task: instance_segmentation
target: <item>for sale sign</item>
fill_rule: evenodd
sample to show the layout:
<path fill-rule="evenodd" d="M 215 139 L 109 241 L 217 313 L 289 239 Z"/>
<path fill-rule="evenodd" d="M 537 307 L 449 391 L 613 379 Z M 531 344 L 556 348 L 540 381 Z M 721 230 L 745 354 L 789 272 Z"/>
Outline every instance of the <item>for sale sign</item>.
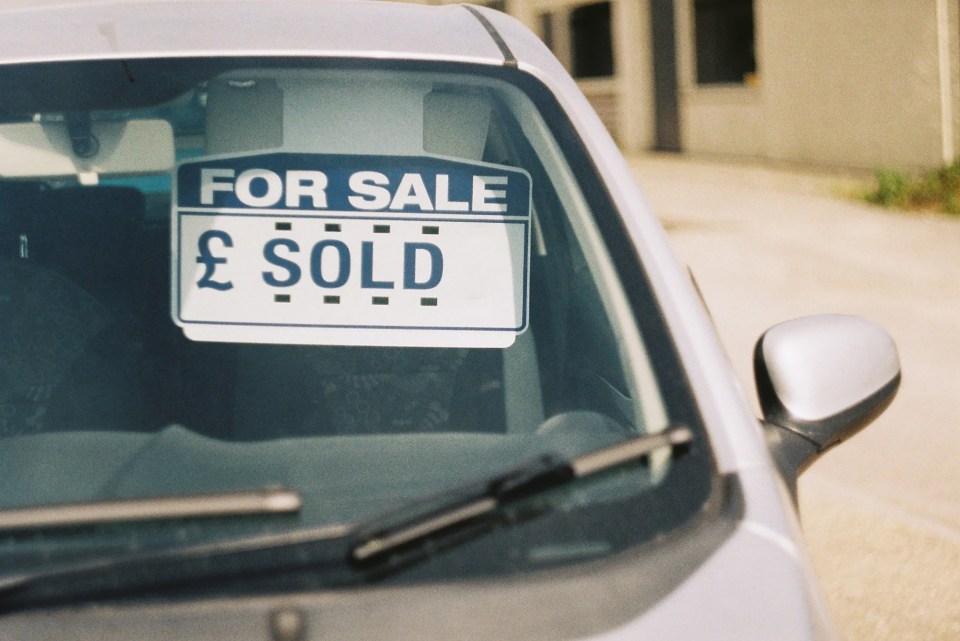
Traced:
<path fill-rule="evenodd" d="M 531 183 L 528 174 L 515 168 L 429 157 L 269 153 L 187 160 L 178 165 L 172 214 L 172 314 L 187 336 L 195 340 L 307 344 L 422 346 L 507 347 L 527 327 L 528 303 Z"/>

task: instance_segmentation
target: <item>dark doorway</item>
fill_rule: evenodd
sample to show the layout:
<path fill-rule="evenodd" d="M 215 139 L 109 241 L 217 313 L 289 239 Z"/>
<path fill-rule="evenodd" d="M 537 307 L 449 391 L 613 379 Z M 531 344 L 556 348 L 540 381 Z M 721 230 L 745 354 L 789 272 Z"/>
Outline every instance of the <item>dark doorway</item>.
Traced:
<path fill-rule="evenodd" d="M 754 20 L 753 15 L 753 0 L 694 0 L 695 39 L 697 68 L 697 83 L 704 84 L 744 83 L 748 76 L 756 72 Z"/>

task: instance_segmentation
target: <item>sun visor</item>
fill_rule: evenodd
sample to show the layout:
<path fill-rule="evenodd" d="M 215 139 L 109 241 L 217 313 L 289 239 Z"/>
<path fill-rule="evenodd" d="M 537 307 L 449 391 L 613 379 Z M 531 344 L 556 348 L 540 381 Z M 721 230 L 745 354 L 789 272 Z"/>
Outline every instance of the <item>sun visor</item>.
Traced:
<path fill-rule="evenodd" d="M 283 94 L 275 81 L 268 79 L 218 80 L 209 84 L 206 101 L 206 141 L 205 150 L 208 155 L 215 154 L 277 149 L 283 145 Z"/>
<path fill-rule="evenodd" d="M 205 151 L 206 156 L 274 150 L 290 152 L 390 155 L 416 155 L 424 153 L 476 161 L 482 159 L 488 133 L 491 109 L 489 98 L 483 95 L 454 93 L 435 89 L 433 83 L 397 82 L 384 77 L 378 81 L 358 81 L 353 77 L 300 72 L 276 73 L 268 78 L 254 70 L 237 72 L 211 82 L 207 94 L 207 136 Z"/>
<path fill-rule="evenodd" d="M 86 121 L 70 125 L 67 121 L 0 124 L 0 177 L 7 179 L 47 179 L 76 177 L 82 182 L 96 182 L 99 177 L 131 176 L 168 173 L 174 168 L 174 145 L 172 128 L 166 120 L 145 119 L 122 122 L 110 121 L 106 122 Z"/>

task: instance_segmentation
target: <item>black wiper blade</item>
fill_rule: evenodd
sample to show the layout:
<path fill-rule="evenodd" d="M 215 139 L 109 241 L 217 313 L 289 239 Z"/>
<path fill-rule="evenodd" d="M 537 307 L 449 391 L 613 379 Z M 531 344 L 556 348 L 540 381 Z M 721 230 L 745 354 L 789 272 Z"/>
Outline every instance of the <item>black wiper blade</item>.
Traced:
<path fill-rule="evenodd" d="M 110 593 L 134 594 L 141 589 L 164 583 L 175 585 L 194 581 L 215 579 L 219 576 L 240 575 L 245 571 L 258 571 L 276 569 L 276 561 L 267 556 L 259 560 L 253 557 L 268 555 L 273 551 L 303 546 L 308 549 L 319 544 L 344 541 L 353 530 L 346 523 L 320 526 L 193 544 L 182 544 L 120 555 L 113 554 L 70 562 L 58 565 L 0 575 L 0 613 L 8 610 L 12 598 L 32 590 L 40 590 L 42 596 L 26 595 L 26 602 L 46 598 L 62 598 L 81 593 L 90 598 L 98 596 L 90 591 L 89 584 L 96 584 L 99 578 L 108 575 L 114 577 Z M 321 561 L 343 561 L 342 551 L 336 554 L 304 552 L 287 564 L 294 568 Z M 234 558 L 237 563 L 220 567 L 210 561 Z M 176 576 L 163 576 L 170 571 Z"/>
<path fill-rule="evenodd" d="M 43 506 L 0 511 L 0 531 L 15 532 L 105 525 L 124 522 L 175 521 L 186 519 L 261 516 L 284 516 L 298 513 L 304 503 L 298 493 L 279 487 L 269 487 L 259 490 L 168 496 Z M 11 573 L 0 573 L 0 597 L 5 599 L 10 595 L 43 586 L 56 586 L 56 591 L 69 593 L 73 585 L 83 586 L 85 582 L 107 573 L 124 577 L 118 583 L 128 582 L 131 587 L 145 582 L 140 578 L 148 567 L 156 571 L 214 557 L 238 556 L 280 548 L 344 538 L 351 530 L 342 524 L 321 527 L 198 543 L 185 544 L 77 559 L 38 568 L 23 568 Z"/>
<path fill-rule="evenodd" d="M 486 480 L 438 498 L 415 502 L 401 509 L 399 513 L 416 514 L 384 528 L 376 524 L 359 529 L 358 540 L 350 549 L 349 559 L 357 564 L 375 560 L 396 549 L 427 539 L 433 535 L 457 526 L 472 522 L 509 504 L 558 487 L 575 480 L 591 476 L 630 463 L 646 459 L 657 450 L 669 447 L 674 454 L 693 440 L 693 432 L 685 426 L 673 426 L 659 433 L 641 436 L 568 459 L 548 454 Z"/>
<path fill-rule="evenodd" d="M 280 487 L 270 487 L 258 490 L 165 496 L 35 506 L 0 510 L 0 532 L 73 527 L 132 521 L 172 520 L 190 518 L 217 518 L 228 516 L 296 513 L 302 508 L 302 499 L 297 493 Z"/>

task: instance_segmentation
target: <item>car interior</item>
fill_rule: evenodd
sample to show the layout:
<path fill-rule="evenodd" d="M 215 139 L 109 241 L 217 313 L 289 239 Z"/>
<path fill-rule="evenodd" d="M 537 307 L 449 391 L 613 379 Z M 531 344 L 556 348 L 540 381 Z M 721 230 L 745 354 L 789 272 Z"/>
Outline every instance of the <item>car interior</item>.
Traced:
<path fill-rule="evenodd" d="M 190 341 L 170 318 L 171 193 L 165 175 L 101 178 L 93 186 L 70 179 L 0 179 L 0 410 L 0 466 L 12 504 L 279 484 L 315 488 L 331 501 L 331 488 L 343 487 L 345 505 L 377 495 L 362 478 L 373 471 L 381 494 L 402 491 L 383 487 L 382 475 L 391 469 L 408 495 L 447 484 L 470 470 L 496 469 L 535 450 L 563 450 L 573 454 L 647 429 L 629 389 L 617 339 L 595 279 L 547 173 L 515 116 L 492 92 L 452 90 L 446 83 L 319 82 L 311 73 L 236 71 L 202 83 L 164 106 L 146 108 L 142 115 L 171 112 L 178 159 L 283 147 L 318 152 L 433 154 L 524 168 L 533 182 L 529 326 L 507 349 L 293 345 Z M 384 114 L 406 110 L 424 126 L 412 137 Z M 40 468 L 58 470 L 41 484 L 35 483 Z M 99 460 L 92 469 L 78 451 Z"/>

